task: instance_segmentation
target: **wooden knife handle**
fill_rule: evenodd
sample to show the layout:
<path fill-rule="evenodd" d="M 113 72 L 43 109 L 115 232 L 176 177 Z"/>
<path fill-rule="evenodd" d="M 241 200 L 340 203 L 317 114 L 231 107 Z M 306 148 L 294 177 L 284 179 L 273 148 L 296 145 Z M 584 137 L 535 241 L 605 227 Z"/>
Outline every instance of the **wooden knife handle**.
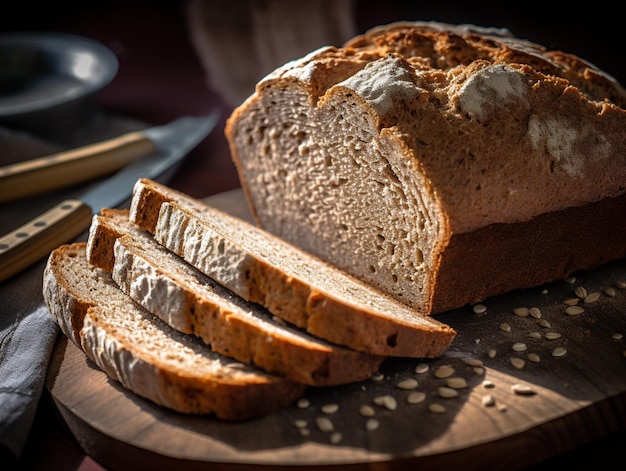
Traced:
<path fill-rule="evenodd" d="M 67 151 L 6 166 L 0 168 L 0 202 L 6 202 L 87 181 L 113 172 L 130 163 L 155 151 L 155 144 L 140 131 L 134 131 L 115 138 Z"/>
<path fill-rule="evenodd" d="M 46 256 L 54 249 L 60 245 L 73 239 L 89 227 L 92 217 L 92 209 L 79 200 L 69 199 L 62 202 L 29 222 L 0 238 L 0 283 Z"/>

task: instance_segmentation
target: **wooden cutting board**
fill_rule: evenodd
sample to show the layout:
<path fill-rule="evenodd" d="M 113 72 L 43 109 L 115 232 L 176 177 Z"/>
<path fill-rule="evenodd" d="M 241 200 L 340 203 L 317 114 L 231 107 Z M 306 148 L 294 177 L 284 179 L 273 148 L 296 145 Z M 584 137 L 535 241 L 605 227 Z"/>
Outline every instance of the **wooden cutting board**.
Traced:
<path fill-rule="evenodd" d="M 485 312 L 476 313 L 470 306 L 437 317 L 457 329 L 458 335 L 444 357 L 426 361 L 402 359 L 387 360 L 381 369 L 383 377 L 334 388 L 309 389 L 305 395 L 308 405 L 293 404 L 265 418 L 241 423 L 227 423 L 208 416 L 187 416 L 159 407 L 125 390 L 105 376 L 82 352 L 61 335 L 54 350 L 46 386 L 65 421 L 85 451 L 107 468 L 116 470 L 157 469 L 248 469 L 271 465 L 361 469 L 404 469 L 407 465 L 443 469 L 455 465 L 470 469 L 516 470 L 568 451 L 626 427 L 626 338 L 626 290 L 618 286 L 626 280 L 626 260 L 620 260 L 593 271 L 575 274 L 576 279 L 555 282 L 548 285 L 487 300 Z M 208 198 L 208 202 L 239 216 L 250 218 L 240 189 Z M 451 366 L 467 384 L 454 398 L 439 397 L 438 390 L 448 380 L 434 376 L 440 366 Z M 576 297 L 575 288 L 584 287 L 588 293 L 599 292 L 601 297 L 593 303 L 578 302 L 585 312 L 574 316 L 566 314 L 564 300 Z M 517 307 L 538 307 L 541 317 L 519 317 L 512 312 Z M 334 431 L 321 431 L 315 423 L 318 417 L 330 418 Z M 415 390 L 403 390 L 397 385 L 406 378 L 419 381 Z M 413 392 L 424 392 L 424 401 L 410 405 L 407 400 Z M 519 395 L 511 389 L 518 384 L 532 389 L 532 395 Z M 394 397 L 395 407 L 380 406 L 378 397 Z M 375 416 L 367 417 L 358 412 L 363 405 L 372 406 Z M 526 361 L 520 369 L 511 364 L 512 357 Z M 335 413 L 324 412 L 324 406 L 331 404 L 339 406 Z M 429 366 L 427 372 L 415 372 L 420 362 Z M 367 422 L 374 417 L 377 428 L 368 431 Z M 561 337 L 550 340 L 545 335 L 552 331 Z M 522 342 L 527 350 L 516 351 L 514 345 Z M 438 413 L 430 409 L 436 404 L 444 408 Z M 603 291 L 610 286 L 614 291 L 610 297 Z"/>

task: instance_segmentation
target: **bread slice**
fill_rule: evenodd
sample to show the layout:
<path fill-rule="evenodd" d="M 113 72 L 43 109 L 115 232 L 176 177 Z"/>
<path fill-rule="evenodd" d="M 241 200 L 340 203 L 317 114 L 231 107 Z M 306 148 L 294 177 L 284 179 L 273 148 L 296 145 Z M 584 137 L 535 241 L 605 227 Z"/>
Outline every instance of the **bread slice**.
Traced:
<path fill-rule="evenodd" d="M 445 351 L 456 334 L 452 328 L 431 318 L 420 316 L 413 310 L 339 270 L 265 231 L 152 180 L 140 179 L 136 184 L 131 202 L 130 219 L 144 229 L 154 232 L 157 241 L 205 274 L 246 300 L 262 304 L 276 316 L 305 329 L 312 334 L 334 343 L 376 355 L 414 357 L 437 357 Z"/>
<path fill-rule="evenodd" d="M 519 39 L 504 30 L 421 22 L 403 22 L 377 27 L 339 47 L 321 48 L 276 70 L 259 82 L 254 93 L 230 115 L 225 131 L 240 179 L 258 225 L 429 315 L 459 307 L 508 291 L 536 286 L 626 256 L 626 92 L 616 81 L 580 58 Z"/>
<path fill-rule="evenodd" d="M 134 302 L 118 288 L 107 272 L 93 267 L 87 262 L 84 242 L 61 246 L 50 254 L 44 273 L 43 296 L 53 319 L 76 345 L 111 378 L 133 392 L 158 404 L 184 413 L 205 414 L 213 413 L 219 418 L 227 420 L 243 420 L 266 415 L 290 403 L 302 395 L 306 386 L 237 362 L 213 352 L 196 337 L 183 334 L 171 328 Z"/>
<path fill-rule="evenodd" d="M 246 302 L 192 267 L 179 257 L 158 244 L 148 232 L 140 229 L 128 219 L 128 210 L 104 209 L 101 214 L 94 216 L 87 245 L 87 258 L 90 263 L 108 270 L 112 268 L 112 277 L 122 290 L 146 309 L 177 330 L 198 336 L 216 352 L 248 364 L 253 364 L 269 372 L 285 376 L 291 380 L 314 386 L 326 386 L 349 383 L 364 380 L 378 369 L 384 358 L 332 344 L 317 338 L 276 318 L 258 304 Z"/>

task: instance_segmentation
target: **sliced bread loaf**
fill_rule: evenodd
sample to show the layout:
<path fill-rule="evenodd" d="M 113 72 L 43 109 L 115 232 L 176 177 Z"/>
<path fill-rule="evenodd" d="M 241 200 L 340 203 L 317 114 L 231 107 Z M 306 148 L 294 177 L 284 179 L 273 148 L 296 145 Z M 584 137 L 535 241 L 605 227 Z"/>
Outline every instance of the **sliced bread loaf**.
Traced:
<path fill-rule="evenodd" d="M 178 332 L 135 303 L 119 289 L 108 273 L 88 264 L 85 253 L 86 244 L 82 242 L 61 246 L 51 253 L 44 272 L 43 295 L 53 319 L 76 345 L 111 378 L 135 393 L 156 403 L 184 413 L 204 414 L 213 413 L 222 420 L 243 420 L 268 414 L 300 397 L 306 386 L 237 362 L 213 352 L 196 337 Z"/>
<path fill-rule="evenodd" d="M 429 314 L 456 308 L 506 291 L 539 285 L 626 255 L 626 92 L 616 81 L 579 57 L 517 39 L 506 30 L 419 22 L 405 22 L 379 26 L 339 48 L 325 47 L 278 69 L 259 82 L 254 93 L 230 115 L 225 131 L 241 182 L 257 222 L 263 228 Z"/>
<path fill-rule="evenodd" d="M 431 318 L 422 316 L 413 310 L 328 264 L 265 231 L 152 180 L 142 179 L 136 183 L 131 204 L 130 219 L 144 229 L 154 232 L 157 241 L 205 274 L 248 301 L 260 303 L 276 316 L 305 329 L 314 335 L 340 345 L 377 355 L 415 357 L 436 357 L 446 350 L 456 333 L 452 328 Z"/>
<path fill-rule="evenodd" d="M 146 309 L 177 330 L 196 335 L 205 341 L 214 351 L 248 364 L 253 364 L 269 372 L 283 375 L 291 380 L 314 386 L 328 386 L 364 380 L 376 371 L 382 362 L 382 357 L 331 344 L 285 323 L 257 304 L 246 302 L 188 264 L 178 256 L 159 245 L 149 233 L 140 229 L 128 219 L 128 210 L 104 209 L 101 214 L 93 217 L 86 254 L 90 263 L 105 269 L 112 268 L 112 277 L 122 290 Z M 112 257 L 115 263 L 110 266 Z"/>

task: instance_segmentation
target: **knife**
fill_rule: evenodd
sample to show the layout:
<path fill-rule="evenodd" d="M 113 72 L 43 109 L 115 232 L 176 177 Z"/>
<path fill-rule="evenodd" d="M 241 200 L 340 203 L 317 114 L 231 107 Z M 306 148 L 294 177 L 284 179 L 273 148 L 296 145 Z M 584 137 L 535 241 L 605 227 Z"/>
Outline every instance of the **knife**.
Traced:
<path fill-rule="evenodd" d="M 139 178 L 155 179 L 175 164 L 202 140 L 215 126 L 219 117 L 218 112 L 202 117 L 189 117 L 178 120 L 175 132 L 162 134 L 158 140 L 157 151 L 152 155 L 132 163 L 78 198 L 65 200 L 20 227 L 0 238 L 0 282 L 1 282 L 36 262 L 60 245 L 73 239 L 89 227 L 93 215 L 99 213 L 104 207 L 115 207 L 130 197 L 134 185 Z"/>
<path fill-rule="evenodd" d="M 87 181 L 113 172 L 134 161 L 151 154 L 159 147 L 161 142 L 174 138 L 189 125 L 183 118 L 165 125 L 152 127 L 147 129 L 129 132 L 117 137 L 70 150 L 5 166 L 0 168 L 0 203 L 6 202 Z"/>

